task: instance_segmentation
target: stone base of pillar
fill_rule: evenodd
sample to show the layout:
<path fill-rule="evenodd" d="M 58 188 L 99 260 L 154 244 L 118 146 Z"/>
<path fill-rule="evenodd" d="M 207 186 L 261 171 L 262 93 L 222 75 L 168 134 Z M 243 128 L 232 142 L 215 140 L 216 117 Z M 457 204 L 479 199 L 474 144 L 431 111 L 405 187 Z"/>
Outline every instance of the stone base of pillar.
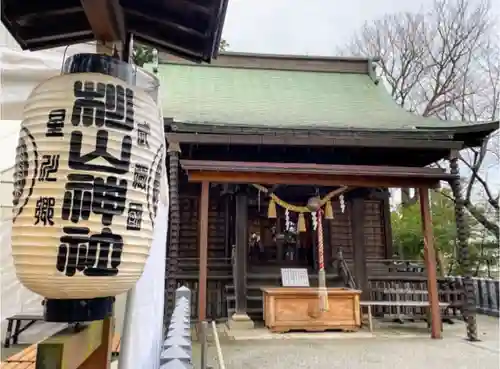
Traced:
<path fill-rule="evenodd" d="M 236 313 L 232 315 L 230 319 L 228 319 L 227 325 L 230 330 L 246 330 L 253 329 L 254 327 L 254 323 L 252 319 L 245 313 Z"/>

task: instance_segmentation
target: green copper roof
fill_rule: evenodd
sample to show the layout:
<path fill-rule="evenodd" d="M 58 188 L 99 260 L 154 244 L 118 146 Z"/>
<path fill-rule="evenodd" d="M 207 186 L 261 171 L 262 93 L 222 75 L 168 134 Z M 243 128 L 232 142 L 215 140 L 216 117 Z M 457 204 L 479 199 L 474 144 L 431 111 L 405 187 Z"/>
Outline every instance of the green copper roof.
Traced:
<path fill-rule="evenodd" d="M 160 80 L 160 93 L 163 115 L 179 122 L 192 123 L 209 123 L 213 125 L 263 127 L 298 129 L 336 129 L 343 128 L 381 130 L 412 130 L 416 127 L 427 128 L 462 126 L 463 122 L 445 122 L 432 118 L 424 118 L 405 111 L 394 102 L 382 83 L 376 84 L 368 74 L 271 70 L 210 66 L 167 64 L 160 64 L 157 75 Z"/>

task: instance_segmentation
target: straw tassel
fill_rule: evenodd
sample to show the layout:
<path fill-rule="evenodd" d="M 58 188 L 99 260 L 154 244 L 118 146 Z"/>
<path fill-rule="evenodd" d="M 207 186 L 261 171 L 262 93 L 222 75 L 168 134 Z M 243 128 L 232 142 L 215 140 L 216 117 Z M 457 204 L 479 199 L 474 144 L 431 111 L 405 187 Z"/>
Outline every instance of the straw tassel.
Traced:
<path fill-rule="evenodd" d="M 275 201 L 271 198 L 269 202 L 268 209 L 268 218 L 277 218 L 277 214 L 276 205 Z"/>
<path fill-rule="evenodd" d="M 306 227 L 305 218 L 303 213 L 299 213 L 298 222 L 298 228 L 299 232 L 305 232 L 307 231 Z"/>
<path fill-rule="evenodd" d="M 330 219 L 328 220 L 334 219 L 334 216 L 333 209 L 331 201 L 327 201 L 325 205 L 325 219 Z"/>
<path fill-rule="evenodd" d="M 323 312 L 329 311 L 328 292 L 328 291 L 326 287 L 326 283 L 323 282 L 326 278 L 326 274 L 325 270 L 320 270 L 318 274 L 319 278 L 318 292 L 319 298 L 319 310 Z"/>

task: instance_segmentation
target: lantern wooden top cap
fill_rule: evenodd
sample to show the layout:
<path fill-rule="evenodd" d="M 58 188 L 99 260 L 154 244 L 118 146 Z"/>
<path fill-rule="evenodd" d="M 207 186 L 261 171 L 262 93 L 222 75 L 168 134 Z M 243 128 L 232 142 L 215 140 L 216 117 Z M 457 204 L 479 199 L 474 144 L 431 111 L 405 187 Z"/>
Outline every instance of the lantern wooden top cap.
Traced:
<path fill-rule="evenodd" d="M 1 21 L 24 50 L 37 50 L 97 40 L 107 42 L 121 42 L 125 45 L 128 34 L 134 34 L 134 39 L 166 52 L 197 62 L 209 62 L 217 56 L 228 0 L 173 0 L 169 1 L 155 0 L 53 0 L 49 1 L 27 0 L 2 0 Z"/>

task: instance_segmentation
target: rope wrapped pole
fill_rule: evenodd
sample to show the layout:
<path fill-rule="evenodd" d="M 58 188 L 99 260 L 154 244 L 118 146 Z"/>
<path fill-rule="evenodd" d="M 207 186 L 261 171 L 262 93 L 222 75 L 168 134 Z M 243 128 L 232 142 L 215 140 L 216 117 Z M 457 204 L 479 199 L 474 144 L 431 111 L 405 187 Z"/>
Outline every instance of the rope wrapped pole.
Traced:
<path fill-rule="evenodd" d="M 320 311 L 329 311 L 328 300 L 328 291 L 326 287 L 326 275 L 324 263 L 324 248 L 323 225 L 323 220 L 322 222 L 323 214 L 321 208 L 316 212 L 317 222 L 318 250 L 318 260 L 319 266 L 318 279 L 318 283 L 319 305 Z"/>
<path fill-rule="evenodd" d="M 478 341 L 477 327 L 475 306 L 475 295 L 474 286 L 472 280 L 472 274 L 470 258 L 470 252 L 468 240 L 468 235 L 469 231 L 465 213 L 465 205 L 462 193 L 462 189 L 459 177 L 458 178 L 450 181 L 450 185 L 455 199 L 455 211 L 457 231 L 458 246 L 461 266 L 463 270 L 463 285 L 465 293 L 465 299 L 463 309 L 463 313 L 466 323 L 467 338 L 471 341 Z M 450 173 L 459 176 L 459 171 L 458 158 L 455 154 L 450 160 Z"/>

